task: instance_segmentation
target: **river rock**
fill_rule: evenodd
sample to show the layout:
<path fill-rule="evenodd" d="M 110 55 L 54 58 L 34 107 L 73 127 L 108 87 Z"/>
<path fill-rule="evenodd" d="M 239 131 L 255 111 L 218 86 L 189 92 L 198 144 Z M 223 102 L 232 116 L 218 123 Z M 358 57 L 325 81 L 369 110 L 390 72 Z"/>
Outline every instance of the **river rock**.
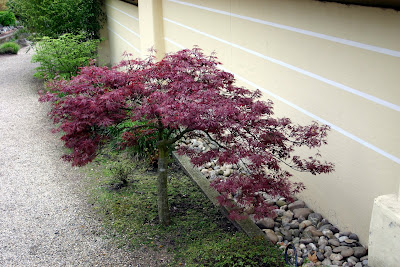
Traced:
<path fill-rule="evenodd" d="M 275 221 L 271 218 L 265 217 L 267 218 L 264 218 L 260 220 L 255 224 L 262 229 L 273 229 L 275 225 Z"/>
<path fill-rule="evenodd" d="M 319 246 L 326 245 L 328 244 L 328 240 L 324 237 L 322 235 L 319 239 L 318 244 Z"/>
<path fill-rule="evenodd" d="M 323 229 L 325 230 L 322 230 L 323 235 L 329 238 L 330 239 L 334 238 L 333 232 L 332 231 L 328 229 Z"/>
<path fill-rule="evenodd" d="M 358 261 L 359 263 L 359 259 L 353 256 L 351 256 L 346 260 L 349 262 L 353 263 L 354 266 Z"/>
<path fill-rule="evenodd" d="M 361 261 L 368 259 L 368 255 L 361 257 L 360 260 Z"/>
<path fill-rule="evenodd" d="M 323 233 L 320 231 L 314 228 L 314 229 L 309 230 L 312 234 L 314 236 L 319 237 L 323 236 Z"/>
<path fill-rule="evenodd" d="M 299 223 L 296 221 L 293 221 L 287 225 L 291 228 L 289 229 L 299 229 Z"/>
<path fill-rule="evenodd" d="M 309 243 L 308 246 L 312 249 L 310 250 L 317 251 L 317 248 L 315 244 L 313 243 Z"/>
<path fill-rule="evenodd" d="M 281 221 L 283 225 L 287 225 L 288 224 L 292 221 L 293 217 L 292 216 L 284 215 L 283 217 L 282 215 Z"/>
<path fill-rule="evenodd" d="M 357 243 L 357 241 L 353 239 L 348 238 L 348 240 L 347 238 L 344 242 L 347 244 L 353 244 Z"/>
<path fill-rule="evenodd" d="M 341 246 L 333 248 L 333 253 L 339 253 L 348 247 L 345 246 Z"/>
<path fill-rule="evenodd" d="M 232 169 L 228 169 L 223 172 L 223 176 L 228 177 L 231 175 L 232 171 Z"/>
<path fill-rule="evenodd" d="M 343 236 L 348 236 L 352 233 L 348 231 L 342 231 L 338 233 L 340 234 L 338 235 Z"/>
<path fill-rule="evenodd" d="M 354 253 L 354 252 L 353 248 L 349 247 L 347 247 L 341 251 L 340 254 L 345 258 L 352 256 Z"/>
<path fill-rule="evenodd" d="M 299 237 L 300 235 L 300 230 L 298 229 L 293 229 L 292 231 L 292 235 L 296 237 Z"/>
<path fill-rule="evenodd" d="M 359 239 L 357 235 L 353 233 L 352 232 L 349 236 L 349 240 L 350 239 L 354 240 L 359 241 Z"/>
<path fill-rule="evenodd" d="M 330 227 L 333 225 L 329 224 L 325 224 L 323 225 L 317 229 L 321 231 L 327 230 L 330 230 L 332 232 L 330 229 Z"/>
<path fill-rule="evenodd" d="M 355 247 L 353 248 L 354 250 L 354 255 L 355 257 L 360 258 L 366 255 L 367 252 L 365 248 L 363 247 Z"/>
<path fill-rule="evenodd" d="M 269 240 L 274 244 L 276 244 L 278 241 L 279 240 L 277 235 L 274 233 L 275 232 L 269 229 L 265 229 L 263 230 Z"/>
<path fill-rule="evenodd" d="M 322 219 L 322 215 L 318 213 L 313 213 L 309 214 L 309 215 L 307 219 L 311 221 L 314 226 L 318 226 L 317 225 Z"/>
<path fill-rule="evenodd" d="M 287 203 L 286 202 L 282 200 L 278 200 L 277 202 L 276 200 L 276 204 L 279 208 L 280 207 L 287 205 Z"/>
<path fill-rule="evenodd" d="M 312 225 L 312 222 L 308 220 L 306 220 L 302 221 L 299 225 L 299 229 L 302 230 L 306 228 L 307 227 Z"/>
<path fill-rule="evenodd" d="M 285 211 L 281 209 L 274 209 L 276 210 L 272 210 L 275 212 L 276 216 L 281 216 L 279 217 L 283 216 Z"/>
<path fill-rule="evenodd" d="M 297 208 L 299 209 L 294 209 L 293 211 L 295 219 L 296 218 L 301 218 L 299 217 L 306 218 L 307 218 L 309 214 L 311 214 L 313 211 L 311 209 L 307 208 Z"/>
<path fill-rule="evenodd" d="M 343 256 L 339 254 L 332 253 L 329 258 L 331 259 L 329 260 L 335 261 L 339 261 L 343 259 Z"/>
<path fill-rule="evenodd" d="M 310 238 L 301 238 L 299 242 L 303 244 L 308 244 L 314 241 Z"/>
<path fill-rule="evenodd" d="M 334 233 L 339 233 L 339 229 L 335 226 L 332 225 L 329 229 Z"/>
<path fill-rule="evenodd" d="M 320 261 L 323 261 L 325 258 L 321 252 L 317 252 L 316 257 L 317 255 L 317 259 Z"/>
<path fill-rule="evenodd" d="M 330 259 L 329 258 L 325 258 L 322 262 L 322 263 L 324 266 L 328 266 L 332 265 L 332 263 Z"/>
<path fill-rule="evenodd" d="M 332 248 L 330 246 L 326 246 L 325 249 L 325 253 L 324 254 L 325 258 L 329 258 L 332 253 Z"/>
<path fill-rule="evenodd" d="M 293 211 L 294 209 L 303 208 L 305 207 L 305 202 L 300 200 L 296 200 L 298 201 L 295 201 L 292 203 L 288 205 L 288 209 Z"/>
<path fill-rule="evenodd" d="M 338 240 L 336 239 L 329 239 L 328 242 L 330 244 L 337 247 L 341 245 L 340 244 Z"/>

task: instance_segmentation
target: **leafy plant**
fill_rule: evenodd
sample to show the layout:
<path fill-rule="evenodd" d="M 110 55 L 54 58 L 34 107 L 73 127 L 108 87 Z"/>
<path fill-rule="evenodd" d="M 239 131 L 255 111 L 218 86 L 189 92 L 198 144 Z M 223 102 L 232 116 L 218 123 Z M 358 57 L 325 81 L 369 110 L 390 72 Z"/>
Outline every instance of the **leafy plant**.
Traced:
<path fill-rule="evenodd" d="M 0 11 L 0 25 L 7 26 L 11 26 L 15 25 L 16 21 L 16 18 L 13 12 L 9 11 Z"/>
<path fill-rule="evenodd" d="M 41 41 L 37 43 L 35 47 L 36 53 L 32 58 L 32 62 L 39 62 L 40 66 L 36 68 L 37 72 L 33 75 L 39 78 L 52 79 L 58 75 L 64 79 L 68 79 L 77 74 L 79 68 L 89 64 L 89 60 L 95 57 L 98 45 L 101 40 L 95 39 L 87 39 L 87 36 L 83 34 L 64 34 L 57 38 L 43 37 Z"/>
<path fill-rule="evenodd" d="M 256 217 L 272 216 L 272 208 L 265 200 L 263 194 L 288 198 L 304 188 L 303 184 L 293 183 L 288 179 L 293 175 L 286 170 L 287 165 L 295 170 L 315 174 L 333 172 L 333 163 L 320 161 L 318 152 L 313 156 L 302 158 L 294 154 L 297 147 L 316 148 L 327 143 L 328 126 L 319 126 L 315 121 L 310 125 L 302 126 L 294 124 L 287 118 L 273 118 L 273 101 L 260 101 L 261 92 L 234 86 L 234 75 L 219 69 L 216 56 L 205 56 L 199 48 L 182 50 L 165 56 L 161 61 L 157 62 L 152 58 L 123 61 L 117 68 L 98 67 L 94 66 L 82 68 L 80 74 L 69 81 L 62 80 L 53 82 L 49 86 L 53 91 L 41 97 L 41 101 L 52 101 L 51 116 L 64 133 L 62 139 L 67 147 L 74 150 L 63 158 L 80 167 L 93 160 L 100 145 L 109 141 L 109 136 L 104 134 L 104 129 L 128 120 L 144 123 L 132 127 L 122 135 L 126 147 L 136 146 L 140 136 L 157 134 L 158 162 L 158 209 L 160 223 L 166 225 L 170 223 L 168 198 L 167 194 L 169 151 L 174 144 L 183 137 L 196 138 L 207 138 L 216 145 L 207 151 L 200 151 L 190 147 L 180 147 L 178 153 L 188 155 L 194 165 L 199 166 L 215 158 L 221 166 L 225 163 L 235 164 L 242 163 L 247 168 L 245 173 L 237 171 L 225 180 L 214 179 L 212 186 L 222 194 L 219 200 L 221 205 L 232 206 L 233 196 L 244 208 L 231 210 L 231 218 L 240 218 L 246 206 L 253 206 Z"/>
<path fill-rule="evenodd" d="M 102 0 L 65 0 L 61 1 L 57 0 L 8 0 L 7 5 L 11 11 L 13 11 L 31 32 L 36 34 L 40 37 L 47 36 L 54 38 L 66 33 L 71 33 L 78 34 L 84 31 L 90 39 L 99 39 L 99 32 L 105 19 L 105 14 L 102 8 Z"/>
<path fill-rule="evenodd" d="M 0 45 L 0 54 L 17 54 L 20 48 L 21 47 L 17 44 L 12 42 L 7 42 Z"/>

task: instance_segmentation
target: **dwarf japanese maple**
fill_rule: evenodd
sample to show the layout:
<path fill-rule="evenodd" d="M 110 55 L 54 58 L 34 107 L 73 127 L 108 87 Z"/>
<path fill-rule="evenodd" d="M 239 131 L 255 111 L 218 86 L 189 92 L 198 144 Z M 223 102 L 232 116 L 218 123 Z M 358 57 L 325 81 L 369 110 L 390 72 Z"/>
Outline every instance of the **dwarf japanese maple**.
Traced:
<path fill-rule="evenodd" d="M 200 151 L 188 146 L 182 146 L 177 149 L 177 153 L 188 155 L 194 165 L 199 166 L 216 158 L 219 164 L 238 164 L 245 167 L 245 171 L 236 171 L 227 179 L 215 179 L 211 185 L 221 193 L 220 201 L 222 205 L 231 206 L 233 197 L 241 207 L 233 210 L 231 216 L 241 215 L 246 207 L 252 207 L 257 217 L 270 216 L 272 208 L 264 199 L 265 194 L 273 197 L 280 196 L 289 198 L 304 188 L 303 184 L 290 182 L 290 169 L 315 174 L 333 172 L 333 163 L 318 161 L 318 153 L 311 157 L 303 158 L 294 154 L 296 147 L 307 147 L 313 150 L 325 144 L 329 127 L 315 123 L 305 126 L 293 124 L 289 118 L 273 118 L 273 103 L 269 101 L 260 101 L 261 93 L 236 86 L 234 76 L 218 67 L 219 63 L 214 55 L 206 56 L 199 47 L 168 54 L 160 61 L 156 62 L 152 56 L 145 59 L 127 60 L 112 68 L 90 66 L 82 68 L 79 75 L 69 81 L 55 80 L 49 84 L 50 92 L 41 97 L 42 101 L 52 101 L 51 115 L 54 121 L 64 133 L 62 139 L 67 147 L 72 149 L 72 153 L 63 157 L 74 165 L 83 165 L 94 159 L 101 144 L 111 140 L 105 129 L 129 121 L 139 122 L 124 130 L 122 146 L 135 146 L 140 136 L 156 134 L 159 156 L 158 201 L 160 222 L 167 225 L 170 221 L 167 194 L 167 173 L 170 148 L 183 137 L 205 139 L 214 144 L 209 150 Z"/>

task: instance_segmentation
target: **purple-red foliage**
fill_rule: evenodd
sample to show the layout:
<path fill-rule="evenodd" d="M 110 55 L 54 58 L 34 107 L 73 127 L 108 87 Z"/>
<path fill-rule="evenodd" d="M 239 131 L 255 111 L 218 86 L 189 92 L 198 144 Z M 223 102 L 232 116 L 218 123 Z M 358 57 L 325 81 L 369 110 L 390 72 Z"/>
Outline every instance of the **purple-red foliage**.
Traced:
<path fill-rule="evenodd" d="M 333 172 L 333 164 L 319 161 L 317 152 L 314 157 L 302 158 L 294 154 L 297 147 L 317 148 L 325 144 L 329 127 L 325 125 L 321 126 L 314 122 L 310 125 L 302 126 L 294 124 L 287 118 L 273 118 L 273 101 L 260 101 L 261 92 L 236 86 L 234 76 L 218 68 L 219 63 L 214 55 L 205 56 L 199 48 L 193 48 L 166 55 L 161 61 L 156 62 L 152 56 L 144 60 L 127 60 L 112 68 L 90 66 L 82 68 L 80 74 L 69 81 L 59 80 L 51 82 L 48 86 L 52 91 L 41 97 L 41 101 L 52 101 L 51 115 L 55 123 L 60 123 L 59 127 L 64 133 L 62 139 L 67 147 L 72 148 L 74 152 L 64 157 L 75 165 L 83 165 L 94 159 L 99 145 L 109 138 L 104 129 L 128 120 L 146 122 L 145 127 L 141 126 L 133 127 L 124 134 L 125 145 L 134 145 L 139 135 L 159 132 L 160 142 L 171 145 L 184 136 L 191 138 L 199 137 L 208 138 L 217 146 L 206 152 L 180 146 L 178 153 L 188 155 L 194 165 L 199 166 L 213 159 L 218 159 L 219 164 L 227 163 L 246 165 L 246 173 L 236 172 L 228 178 L 214 180 L 211 185 L 221 193 L 220 203 L 229 207 L 232 198 L 245 207 L 252 206 L 257 217 L 270 216 L 272 208 L 264 200 L 263 194 L 290 198 L 292 194 L 297 193 L 305 187 L 300 183 L 293 183 L 288 179 L 292 176 L 288 169 L 318 174 Z M 233 218 L 242 213 L 243 209 L 231 211 Z"/>

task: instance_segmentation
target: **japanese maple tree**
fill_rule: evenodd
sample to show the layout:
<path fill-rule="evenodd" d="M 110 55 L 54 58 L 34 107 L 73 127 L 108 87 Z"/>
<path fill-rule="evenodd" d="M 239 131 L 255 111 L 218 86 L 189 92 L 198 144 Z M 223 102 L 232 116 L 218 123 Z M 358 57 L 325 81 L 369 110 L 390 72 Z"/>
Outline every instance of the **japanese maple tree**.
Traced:
<path fill-rule="evenodd" d="M 167 190 L 167 177 L 170 148 L 183 137 L 205 139 L 214 144 L 209 150 L 200 151 L 188 146 L 181 146 L 176 150 L 180 154 L 189 156 L 194 165 L 199 166 L 215 158 L 220 165 L 227 163 L 245 166 L 244 171 L 237 171 L 225 179 L 216 179 L 210 184 L 222 194 L 219 200 L 222 205 L 231 206 L 233 197 L 240 207 L 233 210 L 231 215 L 235 217 L 243 213 L 246 207 L 251 207 L 257 217 L 270 216 L 273 208 L 265 200 L 264 195 L 290 197 L 304 188 L 303 184 L 290 182 L 290 169 L 315 174 L 333 172 L 333 163 L 319 161 L 318 151 L 312 156 L 304 158 L 294 154 L 297 147 L 305 147 L 315 149 L 325 144 L 329 127 L 325 125 L 320 126 L 315 122 L 309 125 L 301 126 L 293 123 L 287 118 L 274 118 L 273 113 L 273 102 L 260 100 L 261 94 L 259 90 L 253 91 L 235 85 L 234 76 L 218 67 L 219 63 L 214 55 L 206 56 L 199 47 L 168 54 L 158 63 L 152 55 L 145 59 L 126 60 L 112 68 L 91 66 L 83 67 L 78 75 L 69 81 L 55 80 L 48 85 L 51 91 L 41 97 L 41 101 L 52 101 L 51 117 L 63 132 L 62 140 L 73 152 L 63 157 L 74 165 L 81 166 L 93 160 L 100 146 L 111 138 L 107 133 L 107 128 L 129 121 L 137 122 L 124 131 L 122 146 L 135 146 L 141 136 L 156 134 L 158 153 L 158 209 L 160 222 L 165 225 L 170 223 Z"/>

